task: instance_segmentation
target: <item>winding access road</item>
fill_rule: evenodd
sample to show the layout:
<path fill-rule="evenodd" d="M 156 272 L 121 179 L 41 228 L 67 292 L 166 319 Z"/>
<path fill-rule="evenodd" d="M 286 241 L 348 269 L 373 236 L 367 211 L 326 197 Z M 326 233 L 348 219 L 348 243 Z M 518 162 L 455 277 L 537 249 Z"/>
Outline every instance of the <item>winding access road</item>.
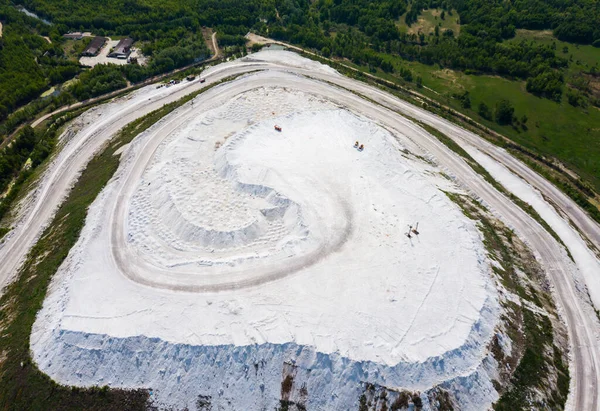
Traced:
<path fill-rule="evenodd" d="M 580 208 L 544 179 L 502 150 L 456 125 L 373 87 L 337 74 L 318 71 L 281 62 L 263 61 L 247 58 L 213 67 L 205 72 L 206 84 L 195 81 L 152 93 L 148 99 L 132 99 L 132 104 L 121 104 L 120 108 L 109 112 L 82 129 L 56 157 L 48 168 L 19 221 L 0 247 L 0 284 L 4 284 L 15 275 L 27 254 L 88 162 L 122 127 L 148 113 L 203 87 L 220 81 L 231 76 L 258 70 L 284 72 L 291 75 L 274 77 L 277 82 L 267 76 L 248 81 L 252 77 L 236 79 L 228 85 L 230 92 L 243 92 L 252 87 L 273 86 L 289 87 L 324 96 L 403 134 L 435 157 L 442 166 L 451 171 L 464 186 L 483 200 L 535 250 L 555 289 L 555 294 L 567 324 L 571 345 L 571 375 L 574 381 L 568 404 L 575 410 L 599 410 L 600 351 L 597 337 L 598 321 L 583 290 L 579 290 L 574 279 L 577 269 L 561 245 L 532 218 L 489 184 L 465 162 L 437 139 L 399 113 L 403 113 L 438 129 L 461 144 L 469 144 L 516 171 L 520 176 L 554 202 L 596 246 L 600 245 L 600 228 Z"/>

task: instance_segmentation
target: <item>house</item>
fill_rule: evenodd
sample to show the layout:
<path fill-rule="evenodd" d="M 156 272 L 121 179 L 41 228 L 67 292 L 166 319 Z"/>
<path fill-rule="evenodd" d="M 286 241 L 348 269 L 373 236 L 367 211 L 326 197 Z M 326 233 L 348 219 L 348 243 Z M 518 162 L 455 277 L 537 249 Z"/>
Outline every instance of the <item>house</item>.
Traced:
<path fill-rule="evenodd" d="M 95 36 L 86 48 L 82 53 L 82 56 L 92 57 L 97 55 L 104 45 L 106 41 L 106 38 L 99 36 Z"/>
<path fill-rule="evenodd" d="M 121 59 L 127 59 L 131 52 L 131 47 L 134 41 L 130 38 L 121 39 L 112 52 L 108 54 L 108 57 L 116 58 Z"/>

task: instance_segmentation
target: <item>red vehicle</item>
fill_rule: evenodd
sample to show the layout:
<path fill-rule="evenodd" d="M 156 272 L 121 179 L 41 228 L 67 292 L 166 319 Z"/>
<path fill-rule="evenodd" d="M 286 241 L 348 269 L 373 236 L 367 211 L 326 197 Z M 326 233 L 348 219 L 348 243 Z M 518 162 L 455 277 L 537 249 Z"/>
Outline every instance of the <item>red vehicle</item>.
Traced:
<path fill-rule="evenodd" d="M 274 127 L 276 131 L 281 132 L 282 130 L 282 129 L 279 125 L 275 125 Z"/>
<path fill-rule="evenodd" d="M 205 78 L 201 78 L 200 81 L 200 83 L 204 83 L 206 81 Z"/>

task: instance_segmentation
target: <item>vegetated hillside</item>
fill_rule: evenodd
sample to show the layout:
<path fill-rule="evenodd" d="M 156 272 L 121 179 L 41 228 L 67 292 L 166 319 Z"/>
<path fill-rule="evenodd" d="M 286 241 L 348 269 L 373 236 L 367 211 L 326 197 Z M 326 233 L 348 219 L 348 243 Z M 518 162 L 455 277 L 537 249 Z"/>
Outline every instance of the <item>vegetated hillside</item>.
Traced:
<path fill-rule="evenodd" d="M 84 28 L 99 34 L 111 33 L 131 36 L 144 42 L 145 54 L 153 55 L 168 48 L 168 55 L 156 54 L 157 59 L 165 59 L 156 67 L 166 69 L 182 51 L 179 43 L 194 33 L 203 25 L 219 27 L 221 33 L 228 35 L 241 35 L 253 27 L 274 37 L 317 49 L 327 55 L 332 54 L 389 71 L 394 68 L 374 53 L 380 51 L 429 64 L 438 63 L 446 67 L 527 79 L 527 91 L 558 101 L 562 95 L 563 69 L 568 66 L 568 59 L 558 55 L 549 45 L 530 43 L 509 43 L 502 41 L 514 37 L 517 28 L 543 29 L 552 27 L 561 39 L 600 45 L 600 11 L 597 2 L 577 1 L 568 6 L 531 0 L 511 4 L 499 1 L 467 0 L 393 1 L 385 0 L 287 1 L 259 0 L 241 1 L 237 0 L 165 1 L 149 1 L 121 0 L 98 3 L 94 0 L 78 1 L 67 9 L 56 0 L 19 0 L 27 7 L 56 24 L 59 31 Z M 460 36 L 453 29 L 431 24 L 417 32 L 402 30 L 396 23 L 402 14 L 407 25 L 417 23 L 424 10 L 427 15 L 423 20 L 432 23 L 431 16 L 461 24 Z M 436 8 L 437 13 L 426 12 Z"/>
<path fill-rule="evenodd" d="M 326 56 L 347 59 L 361 68 L 421 88 L 422 92 L 471 116 L 533 150 L 561 160 L 600 191 L 600 87 L 600 63 L 577 55 L 575 45 L 563 41 L 578 42 L 589 51 L 600 45 L 600 7 L 598 2 L 583 0 L 564 2 L 542 2 L 531 0 L 510 3 L 497 0 L 399 0 L 284 0 L 197 0 L 164 1 L 114 0 L 104 2 L 85 0 L 75 2 L 67 8 L 58 0 L 16 0 L 21 4 L 53 23 L 52 29 L 59 33 L 83 29 L 102 35 L 132 36 L 152 62 L 145 68 L 134 65 L 95 69 L 85 74 L 71 92 L 75 99 L 85 99 L 123 86 L 126 80 L 137 82 L 147 77 L 191 62 L 207 52 L 200 31 L 203 26 L 213 27 L 218 33 L 220 46 L 239 47 L 244 45 L 243 35 L 249 30 L 316 50 Z M 522 36 L 525 30 L 545 30 L 547 41 L 535 36 Z M 565 53 L 562 44 L 571 45 L 570 52 Z"/>

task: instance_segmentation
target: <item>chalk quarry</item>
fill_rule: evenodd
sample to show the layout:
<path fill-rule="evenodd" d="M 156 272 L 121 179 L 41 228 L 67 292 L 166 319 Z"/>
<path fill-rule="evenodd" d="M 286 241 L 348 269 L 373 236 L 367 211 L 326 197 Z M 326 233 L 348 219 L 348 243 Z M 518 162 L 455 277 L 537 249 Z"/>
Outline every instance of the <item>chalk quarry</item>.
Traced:
<path fill-rule="evenodd" d="M 81 237 L 54 278 L 48 296 L 34 326 L 31 343 L 34 359 L 42 371 L 64 385 L 151 388 L 153 401 L 158 407 L 180 409 L 276 409 L 284 400 L 311 409 L 355 409 L 368 384 L 420 392 L 425 409 L 429 409 L 427 391 L 437 386 L 462 387 L 462 409 L 482 409 L 498 398 L 490 377 L 489 344 L 500 318 L 498 297 L 480 232 L 445 192 L 464 192 L 419 144 L 419 134 L 408 123 L 386 124 L 369 102 L 341 88 L 279 68 L 248 73 L 207 90 L 145 131 L 121 152 L 121 167 L 90 208 Z M 82 134 L 107 109 L 109 113 L 170 91 L 146 88 L 82 116 Z M 329 68 L 286 52 L 260 52 L 263 59 L 335 76 Z M 207 71 L 207 76 L 225 68 L 217 66 Z"/>

